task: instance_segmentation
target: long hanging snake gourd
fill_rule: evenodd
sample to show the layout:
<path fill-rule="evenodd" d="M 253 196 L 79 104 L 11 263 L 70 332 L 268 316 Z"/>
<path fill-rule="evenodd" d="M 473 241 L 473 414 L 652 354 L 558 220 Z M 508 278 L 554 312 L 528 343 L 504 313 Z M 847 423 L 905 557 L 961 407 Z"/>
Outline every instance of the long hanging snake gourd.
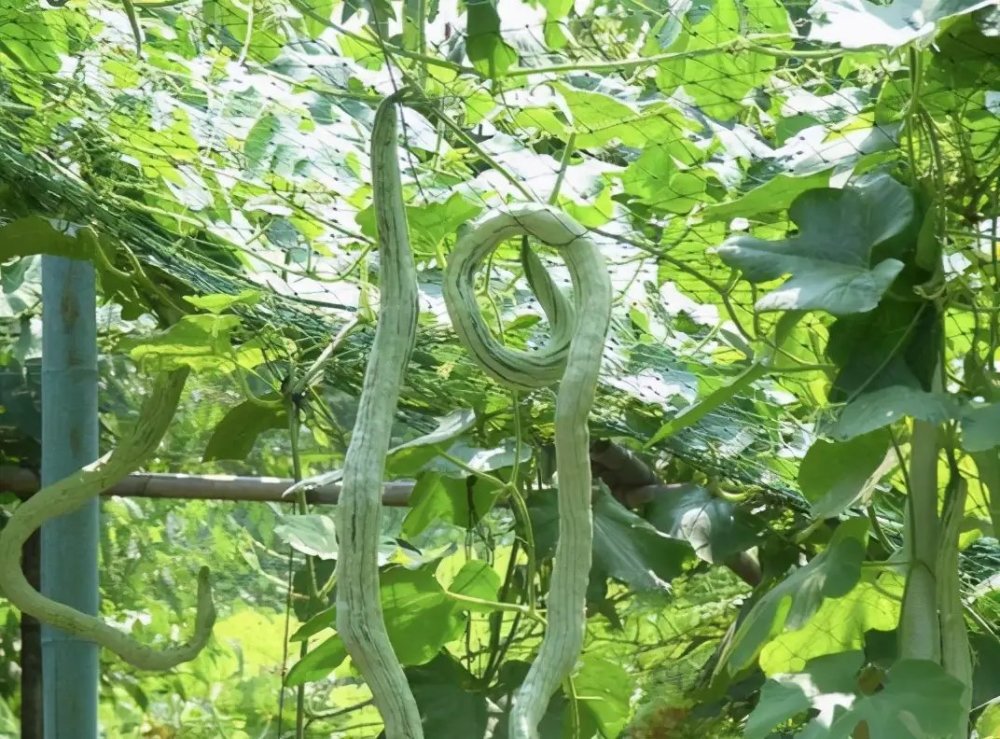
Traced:
<path fill-rule="evenodd" d="M 194 635 L 187 644 L 160 650 L 141 644 L 97 618 L 43 596 L 25 578 L 21 565 L 22 547 L 29 537 L 48 520 L 75 510 L 134 471 L 154 452 L 173 418 L 188 372 L 186 368 L 159 375 L 141 410 L 135 430 L 110 453 L 57 483 L 47 486 L 19 506 L 0 534 L 0 592 L 22 611 L 45 623 L 103 646 L 137 668 L 160 671 L 194 659 L 210 638 L 216 615 L 210 590 L 208 569 L 203 567 L 198 576 L 198 601 Z"/>
<path fill-rule="evenodd" d="M 336 628 L 350 656 L 369 687 L 383 719 L 387 739 L 422 739 L 423 731 L 417 706 L 402 668 L 389 641 L 380 601 L 378 565 L 378 546 L 380 539 L 381 499 L 385 461 L 402 380 L 415 342 L 418 313 L 418 291 L 415 265 L 409 244 L 397 152 L 397 104 L 405 94 L 405 89 L 384 99 L 376 111 L 371 144 L 371 167 L 373 175 L 373 201 L 379 247 L 380 307 L 374 341 L 364 378 L 356 422 L 345 459 L 336 523 L 340 545 L 336 571 Z"/>
<path fill-rule="evenodd" d="M 523 683 L 514 696 L 509 728 L 510 739 L 534 739 L 552 694 L 571 673 L 582 648 L 585 632 L 585 597 L 591 563 L 593 531 L 588 419 L 594 399 L 611 312 L 612 288 L 604 260 L 582 226 L 550 206 L 527 206 L 489 217 L 459 241 L 450 257 L 445 274 L 444 295 L 451 320 L 462 343 L 487 373 L 502 384 L 519 389 L 531 389 L 559 382 L 555 416 L 555 438 L 559 484 L 559 534 L 547 604 L 547 626 L 538 654 Z M 552 337 L 542 349 L 531 353 L 503 347 L 493 338 L 477 306 L 474 277 L 485 259 L 503 240 L 525 234 L 560 251 L 569 269 L 574 288 L 574 307 L 560 294 L 533 253 L 525 257 L 528 279 L 549 319 Z"/>

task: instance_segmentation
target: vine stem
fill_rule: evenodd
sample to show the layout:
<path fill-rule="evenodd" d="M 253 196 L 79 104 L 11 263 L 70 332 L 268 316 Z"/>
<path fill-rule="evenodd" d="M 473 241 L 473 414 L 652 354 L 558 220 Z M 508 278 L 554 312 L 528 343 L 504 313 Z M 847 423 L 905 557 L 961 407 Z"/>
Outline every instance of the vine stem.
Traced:
<path fill-rule="evenodd" d="M 558 498 L 559 534 L 547 603 L 547 625 L 537 656 L 512 702 L 509 731 L 511 739 L 538 739 L 538 727 L 554 691 L 570 677 L 583 646 L 586 624 L 585 599 L 592 557 L 593 529 L 588 419 L 595 395 L 612 306 L 612 286 L 603 258 L 584 228 L 555 207 L 535 204 L 492 215 L 459 240 L 445 270 L 444 298 L 457 336 L 484 371 L 499 383 L 514 389 L 534 390 L 559 382 L 555 416 L 555 437 L 559 484 Z M 572 305 L 560 291 L 533 252 L 523 256 L 528 279 L 552 326 L 548 342 L 537 351 L 527 352 L 503 346 L 493 336 L 480 311 L 475 292 L 475 275 L 490 253 L 505 240 L 520 235 L 530 236 L 561 251 L 574 285 Z"/>
<path fill-rule="evenodd" d="M 374 207 L 379 248 L 380 305 L 375 336 L 363 383 L 356 423 L 345 458 L 342 489 L 337 510 L 336 527 L 341 544 L 336 567 L 336 627 L 349 655 L 368 685 L 385 724 L 388 739 L 424 739 L 418 707 L 390 642 L 380 601 L 378 550 L 381 527 L 381 493 L 385 462 L 391 438 L 391 430 L 404 373 L 415 342 L 419 307 L 416 269 L 409 243 L 397 152 L 397 104 L 408 92 L 405 88 L 385 98 L 376 111 L 371 150 Z"/>
<path fill-rule="evenodd" d="M 899 631 L 899 652 L 902 657 L 914 659 L 926 659 L 940 663 L 941 657 L 940 627 L 937 610 L 937 564 L 940 523 L 937 512 L 938 490 L 938 462 L 937 425 L 931 422 L 914 419 L 910 445 L 909 494 L 905 534 L 909 565 L 902 601 Z"/>

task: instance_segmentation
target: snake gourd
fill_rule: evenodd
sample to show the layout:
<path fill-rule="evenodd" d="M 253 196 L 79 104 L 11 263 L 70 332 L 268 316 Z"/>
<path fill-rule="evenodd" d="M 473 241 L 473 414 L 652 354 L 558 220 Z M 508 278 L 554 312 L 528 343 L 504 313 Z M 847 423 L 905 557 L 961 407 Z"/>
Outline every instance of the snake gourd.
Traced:
<path fill-rule="evenodd" d="M 140 412 L 135 430 L 112 451 L 86 467 L 52 485 L 48 485 L 18 507 L 0 534 L 0 590 L 17 608 L 42 622 L 96 643 L 110 650 L 135 667 L 147 670 L 165 670 L 194 658 L 210 638 L 216 615 L 211 593 L 208 569 L 203 567 L 198 576 L 198 596 L 194 635 L 186 645 L 157 649 L 139 643 L 95 616 L 87 614 L 43 596 L 25 578 L 21 564 L 22 548 L 27 539 L 49 519 L 72 512 L 137 469 L 154 452 L 173 418 L 189 371 L 185 368 L 165 373 L 158 377 Z"/>
<path fill-rule="evenodd" d="M 336 516 L 336 527 L 340 544 L 336 570 L 336 628 L 350 657 L 370 688 L 375 704 L 382 716 L 388 739 L 423 739 L 423 732 L 417 706 L 402 668 L 389 641 L 380 601 L 378 562 L 383 474 L 400 387 L 415 341 L 418 313 L 418 291 L 415 265 L 409 243 L 397 152 L 397 103 L 406 95 L 405 89 L 383 99 L 376 112 L 371 142 L 371 167 L 373 175 L 373 202 L 379 248 L 380 304 L 374 341 L 365 373 L 356 421 L 344 463 L 342 485 Z"/>
<path fill-rule="evenodd" d="M 448 312 L 459 339 L 486 373 L 502 384 L 518 389 L 532 389 L 559 382 L 555 415 L 555 439 L 559 485 L 558 497 L 559 533 L 547 606 L 547 627 L 536 658 L 512 703 L 509 734 L 512 739 L 534 739 L 552 694 L 571 673 L 582 648 L 585 632 L 585 598 L 591 563 L 593 530 L 588 418 L 594 400 L 610 318 L 613 290 L 604 260 L 582 226 L 551 206 L 531 205 L 492 215 L 458 241 L 445 270 L 444 295 Z M 559 250 L 568 266 L 574 288 L 573 306 L 558 292 L 538 258 L 526 253 L 526 274 L 551 324 L 551 338 L 539 351 L 527 352 L 502 346 L 493 337 L 477 305 L 474 276 L 486 258 L 502 241 L 525 234 Z"/>

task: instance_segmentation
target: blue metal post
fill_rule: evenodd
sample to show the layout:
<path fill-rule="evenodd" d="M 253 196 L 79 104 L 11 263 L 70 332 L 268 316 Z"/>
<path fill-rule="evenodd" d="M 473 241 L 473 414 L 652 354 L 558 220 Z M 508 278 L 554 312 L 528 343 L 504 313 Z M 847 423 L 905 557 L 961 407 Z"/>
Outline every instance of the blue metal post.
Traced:
<path fill-rule="evenodd" d="M 42 486 L 59 481 L 98 458 L 96 302 L 94 268 L 90 262 L 45 256 L 42 261 L 43 310 L 42 407 Z M 99 658 L 97 645 L 43 625 L 42 645 L 44 726 L 46 739 L 96 739 L 98 728 L 98 680 Z M 96 498 L 79 510 L 49 522 L 42 528 L 41 589 L 48 597 L 90 614 L 98 613 L 98 568 L 99 504 Z"/>

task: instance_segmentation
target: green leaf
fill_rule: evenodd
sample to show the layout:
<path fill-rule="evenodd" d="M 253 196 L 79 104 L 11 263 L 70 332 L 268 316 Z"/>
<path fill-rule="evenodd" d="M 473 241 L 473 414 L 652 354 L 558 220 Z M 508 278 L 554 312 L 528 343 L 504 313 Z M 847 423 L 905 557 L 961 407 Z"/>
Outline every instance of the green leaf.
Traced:
<path fill-rule="evenodd" d="M 460 634 L 465 622 L 461 606 L 448 597 L 435 575 L 437 564 L 433 563 L 414 570 L 398 567 L 389 568 L 382 574 L 381 597 L 387 627 L 392 645 L 403 666 L 424 664 L 434 658 L 445 645 Z"/>
<path fill-rule="evenodd" d="M 49 21 L 57 14 L 37 6 L 31 7 L 24 7 L 19 3 L 6 3 L 4 7 L 0 7 L 0 52 L 23 70 L 36 73 L 58 73 L 63 65 L 61 55 L 69 52 L 66 28 L 60 28 L 58 23 Z"/>
<path fill-rule="evenodd" d="M 380 597 L 389 638 L 397 657 L 404 666 L 425 664 L 434 658 L 446 644 L 461 634 L 465 620 L 461 606 L 447 595 L 434 575 L 438 563 L 432 563 L 413 570 L 398 566 L 390 567 L 383 572 L 380 579 Z M 324 678 L 346 658 L 346 651 L 339 636 L 333 636 L 311 651 L 290 670 L 287 680 L 290 686 Z M 295 634 L 293 639 L 299 640 L 335 624 L 335 608 L 330 608 L 315 616 Z"/>
<path fill-rule="evenodd" d="M 635 678 L 627 672 L 621 664 L 591 653 L 584 653 L 581 657 L 579 670 L 573 674 L 573 682 L 578 710 L 584 720 L 589 718 L 601 737 L 619 737 L 625 729 L 631 716 L 631 704 L 632 694 L 635 688 Z M 589 733 L 583 735 L 594 735 Z"/>
<path fill-rule="evenodd" d="M 459 409 L 445 416 L 436 418 L 437 425 L 433 431 L 402 443 L 390 450 L 390 454 L 398 452 L 402 450 L 430 446 L 435 446 L 454 439 L 474 427 L 476 418 L 475 411 L 471 409 Z"/>
<path fill-rule="evenodd" d="M 676 140 L 677 136 L 693 129 L 694 125 L 681 114 L 675 107 L 661 103 L 646 105 L 641 107 L 603 92 L 583 89 L 561 82 L 556 82 L 551 85 L 562 97 L 564 105 L 558 107 L 559 113 L 565 116 L 567 108 L 571 123 L 570 130 L 576 134 L 575 144 L 578 149 L 604 146 L 613 141 L 619 141 L 624 145 L 643 149 L 647 143 L 668 140 Z M 538 110 L 526 110 L 523 117 L 524 124 L 535 127 L 531 122 L 538 114 Z M 564 136 L 565 126 L 553 119 L 553 134 L 557 131 Z"/>
<path fill-rule="evenodd" d="M 741 510 L 725 499 L 713 495 L 703 486 L 688 483 L 677 487 L 668 494 L 658 496 L 646 506 L 644 517 L 654 527 L 676 539 L 687 541 L 700 559 L 712 563 L 719 563 L 736 553 L 744 551 L 753 546 L 757 540 L 756 532 Z"/>
<path fill-rule="evenodd" d="M 687 213 L 699 202 L 705 199 L 706 181 L 704 177 L 681 169 L 677 163 L 677 142 L 652 141 L 644 149 L 641 155 L 626 168 L 622 175 L 623 188 L 626 193 L 635 197 L 642 203 L 658 209 L 680 214 Z"/>
<path fill-rule="evenodd" d="M 647 38 L 644 50 L 646 54 L 650 55 L 666 51 L 676 42 L 683 30 L 683 21 L 692 8 L 693 0 L 674 0 L 670 5 L 670 12 L 664 13 L 660 19 L 654 23 Z"/>
<path fill-rule="evenodd" d="M 759 311 L 782 310 L 824 310 L 836 315 L 867 312 L 874 309 L 904 266 L 899 260 L 889 258 L 871 266 L 873 248 L 906 229 L 914 219 L 914 203 L 909 191 L 887 176 L 878 175 L 857 186 L 842 190 L 823 188 L 802 193 L 791 206 L 789 217 L 799 226 L 800 235 L 772 242 L 743 235 L 728 239 L 717 251 L 724 262 L 743 271 L 744 277 L 754 283 L 770 281 L 787 274 L 793 275 L 784 284 L 759 300 L 756 307 Z"/>
<path fill-rule="evenodd" d="M 814 703 L 825 694 L 841 694 L 850 702 L 856 689 L 858 673 L 864 663 L 864 654 L 858 651 L 848 651 L 811 659 L 801 673 L 773 675 L 763 686 L 758 703 L 748 719 L 743 739 L 764 739 L 770 735 L 773 729 L 814 707 Z"/>
<path fill-rule="evenodd" d="M 975 12 L 974 17 L 976 25 L 984 37 L 991 38 L 1000 38 L 1000 7 L 995 6 L 993 7 L 986 6 Z"/>
<path fill-rule="evenodd" d="M 861 497 L 868 494 L 881 476 L 876 474 L 882 467 L 890 442 L 889 435 L 880 429 L 843 442 L 831 442 L 820 439 L 813 443 L 800 465 L 798 478 L 801 491 L 811 504 L 810 516 L 814 519 L 829 518 L 840 514 Z"/>
<path fill-rule="evenodd" d="M 500 575 L 487 563 L 481 560 L 473 560 L 465 563 L 455 577 L 448 588 L 449 592 L 485 601 L 496 602 L 501 585 Z M 484 605 L 480 606 L 469 602 L 459 602 L 459 607 L 465 610 L 491 613 L 495 611 L 495 607 Z"/>
<path fill-rule="evenodd" d="M 336 607 L 330 606 L 313 615 L 291 635 L 290 641 L 295 642 L 307 639 L 325 630 L 334 628 L 335 621 Z"/>
<path fill-rule="evenodd" d="M 829 431 L 830 436 L 840 440 L 847 440 L 888 426 L 905 417 L 910 417 L 934 423 L 942 423 L 958 416 L 960 410 L 952 397 L 938 393 L 932 393 L 906 386 L 892 386 L 861 395 L 847 405 Z"/>
<path fill-rule="evenodd" d="M 327 560 L 336 559 L 338 547 L 333 517 L 326 515 L 318 514 L 282 515 L 281 522 L 275 528 L 275 535 L 294 549 L 307 555 Z"/>
<path fill-rule="evenodd" d="M 658 530 L 645 520 L 625 508 L 604 489 L 600 487 L 595 494 L 593 559 L 591 578 L 612 578 L 626 584 L 636 591 L 668 591 L 670 580 L 679 575 L 691 554 L 690 545 Z M 553 491 L 534 495 L 529 500 L 529 512 L 533 526 L 537 556 L 541 558 L 553 556 L 558 538 L 558 497 Z"/>
<path fill-rule="evenodd" d="M 517 62 L 518 58 L 516 51 L 503 40 L 500 29 L 500 18 L 492 0 L 466 0 L 467 16 L 466 52 L 472 65 L 483 75 L 491 79 L 502 77 L 511 66 Z"/>
<path fill-rule="evenodd" d="M 736 198 L 707 207 L 698 214 L 705 221 L 718 220 L 729 220 L 737 217 L 750 218 L 763 214 L 786 210 L 799 195 L 809 190 L 821 188 L 828 186 L 830 175 L 828 171 L 801 177 L 781 173 L 761 185 Z"/>
<path fill-rule="evenodd" d="M 961 697 L 965 687 L 958 679 L 946 673 L 940 665 L 928 660 L 900 660 L 891 667 L 886 678 L 884 689 L 871 695 L 860 698 L 855 706 L 854 714 L 841 717 L 831 728 L 830 736 L 848 738 L 859 720 L 866 720 L 871 737 L 890 737 L 902 739 L 921 739 L 950 736 L 961 715 Z"/>
<path fill-rule="evenodd" d="M 864 636 L 868 631 L 891 632 L 898 624 L 903 584 L 902 580 L 886 579 L 876 585 L 864 580 L 843 597 L 826 599 L 815 613 L 801 629 L 780 634 L 763 647 L 759 657 L 760 668 L 767 674 L 801 669 L 806 660 L 816 657 L 864 647 Z"/>
<path fill-rule="evenodd" d="M 434 430 L 398 445 L 389 450 L 386 460 L 386 474 L 391 477 L 411 477 L 420 472 L 436 455 L 441 445 L 463 434 L 476 424 L 476 412 L 468 408 L 458 410 L 436 419 L 438 425 Z"/>
<path fill-rule="evenodd" d="M 258 437 L 266 431 L 274 429 L 288 429 L 288 412 L 282 405 L 272 405 L 264 406 L 257 402 L 245 401 L 230 410 L 216 426 L 206 445 L 202 460 L 206 462 L 225 459 L 244 460 L 249 456 Z M 265 399 L 278 399 L 278 395 L 274 395 Z"/>
<path fill-rule="evenodd" d="M 200 310 L 208 313 L 219 314 L 238 306 L 252 306 L 258 303 L 262 297 L 261 292 L 256 290 L 243 290 L 234 295 L 226 294 L 212 294 L 206 295 L 184 296 L 184 300 Z"/>
<path fill-rule="evenodd" d="M 898 150 L 900 129 L 899 124 L 883 124 L 864 127 L 848 127 L 831 130 L 825 125 L 812 126 L 801 130 L 774 152 L 768 163 L 770 170 L 803 177 L 818 173 L 860 168 L 867 157 L 877 163 L 880 152 L 894 152 Z"/>
<path fill-rule="evenodd" d="M 489 716 L 486 695 L 474 689 L 478 679 L 466 670 L 455 658 L 448 654 L 440 654 L 427 664 L 407 669 L 406 676 L 421 714 L 424 736 L 439 739 L 466 739 L 486 736 Z"/>
<path fill-rule="evenodd" d="M 242 325 L 240 318 L 234 315 L 212 315 L 199 314 L 185 316 L 165 331 L 139 338 L 126 338 L 118 343 L 119 349 L 128 350 L 134 361 L 156 363 L 162 370 L 180 366 L 188 366 L 197 371 L 231 371 L 237 367 L 249 369 L 260 365 L 264 360 L 261 350 L 249 341 L 236 351 L 233 346 L 237 344 L 233 336 L 233 331 Z"/>
<path fill-rule="evenodd" d="M 544 27 L 544 38 L 545 44 L 549 49 L 554 51 L 562 48 L 567 44 L 568 40 L 562 29 L 564 19 L 573 7 L 573 0 L 541 0 L 541 4 L 546 10 L 546 19 Z"/>
<path fill-rule="evenodd" d="M 476 419 L 475 412 L 470 409 L 461 409 L 436 419 L 438 425 L 433 431 L 402 443 L 389 450 L 386 461 L 386 475 L 394 478 L 415 476 L 439 453 L 441 445 L 460 436 L 473 427 Z"/>
<path fill-rule="evenodd" d="M 981 737 L 991 737 L 1000 736 L 1000 701 L 996 701 L 987 706 L 980 715 L 976 722 L 976 727 L 977 735 Z"/>
<path fill-rule="evenodd" d="M 348 655 L 341 639 L 337 636 L 333 636 L 313 648 L 289 670 L 286 680 L 286 685 L 292 687 L 311 682 L 316 682 L 328 677 L 331 673 L 345 661 Z"/>
<path fill-rule="evenodd" d="M 724 120 L 734 117 L 744 110 L 744 99 L 753 88 L 766 82 L 777 62 L 773 56 L 743 50 L 736 52 L 725 46 L 735 42 L 741 34 L 785 35 L 790 29 L 788 14 L 778 0 L 753 0 L 738 3 L 733 0 L 719 0 L 711 5 L 711 10 L 706 12 L 698 5 L 685 17 L 683 30 L 668 50 L 680 56 L 660 63 L 657 81 L 661 93 L 667 94 L 679 86 L 707 116 Z M 686 51 L 690 56 L 681 56 Z"/>
<path fill-rule="evenodd" d="M 266 113 L 257 120 L 247 135 L 243 147 L 243 152 L 247 159 L 247 170 L 254 175 L 261 176 L 277 166 L 279 159 L 298 155 L 298 149 L 289 142 L 295 141 L 299 123 L 294 117 L 286 115 L 282 116 Z"/>
<path fill-rule="evenodd" d="M 251 58 L 267 63 L 274 61 L 281 53 L 288 40 L 281 30 L 284 20 L 282 13 L 248 13 L 247 5 L 231 0 L 205 0 L 202 6 L 205 24 L 210 27 L 232 48 L 238 50 L 247 49 Z"/>
<path fill-rule="evenodd" d="M 13 258 L 44 254 L 72 258 L 91 259 L 93 254 L 86 247 L 86 242 L 68 234 L 62 229 L 57 229 L 49 219 L 35 215 L 17 219 L 0 227 L 0 261 L 5 261 Z"/>
<path fill-rule="evenodd" d="M 973 460 L 975 461 L 981 482 L 988 494 L 989 509 L 994 532 L 1000 531 L 1000 450 L 994 451 L 972 453 Z"/>
<path fill-rule="evenodd" d="M 972 631 L 969 636 L 970 646 L 975 659 L 972 690 L 972 706 L 981 706 L 990 702 L 1000 705 L 1000 674 L 993 667 L 1000 659 L 1000 643 L 990 634 Z M 991 734 L 985 734 L 981 736 L 987 737 Z"/>
<path fill-rule="evenodd" d="M 861 694 L 857 689 L 858 677 L 864 658 L 861 652 L 851 651 L 810 660 L 803 672 L 775 675 L 765 684 L 758 704 L 747 723 L 745 739 L 762 739 L 780 724 L 810 710 L 815 714 L 806 728 L 795 735 L 804 739 L 850 739 L 859 722 L 866 721 L 869 736 L 899 739 L 925 739 L 950 736 L 961 712 L 960 699 L 963 687 L 960 681 L 946 673 L 938 663 L 921 660 L 901 660 L 893 665 L 886 676 L 884 688 L 870 695 Z"/>
<path fill-rule="evenodd" d="M 594 549 L 593 574 L 613 578 L 638 591 L 664 590 L 670 581 L 679 575 L 691 554 L 691 547 L 685 542 L 665 534 L 624 507 L 602 487 L 598 490 L 594 504 Z"/>
<path fill-rule="evenodd" d="M 502 489 L 484 479 L 477 479 L 473 482 L 465 478 L 450 477 L 434 471 L 424 471 L 418 478 L 410 498 L 410 509 L 402 523 L 401 536 L 411 540 L 432 526 L 448 525 L 469 529 L 474 528 L 491 509 Z"/>
<path fill-rule="evenodd" d="M 843 403 L 860 395 L 893 386 L 904 386 L 919 390 L 929 389 L 938 360 L 936 348 L 942 344 L 943 320 L 932 302 L 886 296 L 873 312 L 840 317 L 829 329 L 829 340 L 826 348 L 827 356 L 840 368 L 829 394 L 830 402 Z M 911 271 L 907 269 L 900 281 L 905 282 Z"/>
<path fill-rule="evenodd" d="M 407 220 L 409 228 L 412 248 L 417 256 L 431 257 L 437 255 L 438 248 L 445 240 L 454 238 L 460 226 L 474 220 L 483 210 L 482 205 L 474 203 L 460 193 L 453 193 L 445 202 L 431 202 L 415 206 L 406 207 Z M 376 237 L 374 211 L 373 206 L 369 206 L 355 216 L 363 234 Z"/>
<path fill-rule="evenodd" d="M 819 608 L 825 599 L 843 596 L 857 584 L 865 556 L 865 543 L 868 523 L 863 519 L 855 518 L 842 523 L 835 531 L 829 547 L 804 566 L 794 571 L 757 601 L 738 628 L 733 639 L 726 647 L 719 663 L 732 675 L 741 671 L 750 665 L 767 642 L 785 629 L 794 630 L 801 628 Z"/>
<path fill-rule="evenodd" d="M 992 403 L 972 408 L 964 409 L 961 415 L 962 433 L 962 447 L 968 452 L 987 452 L 1000 445 L 1000 403 Z"/>
<path fill-rule="evenodd" d="M 993 5 L 993 0 L 898 0 L 886 5 L 877 5 L 867 0 L 818 0 L 809 9 L 811 21 L 808 39 L 825 44 L 837 44 L 847 49 L 859 49 L 873 47 L 897 48 L 918 40 L 930 40 L 935 34 L 940 21 Z"/>
<path fill-rule="evenodd" d="M 409 502 L 410 509 L 405 518 L 401 528 L 401 536 L 412 541 L 418 535 L 431 525 L 441 521 L 447 524 L 455 524 L 454 518 L 443 515 L 449 501 L 449 497 L 444 489 L 445 480 L 439 473 L 431 472 L 424 472 L 418 478 L 413 487 Z M 460 481 L 452 480 L 452 484 L 460 484 Z"/>
<path fill-rule="evenodd" d="M 394 9 L 390 0 L 373 0 L 373 2 L 368 2 L 365 0 L 345 0 L 344 5 L 342 10 L 341 21 L 345 22 L 360 10 L 373 13 L 377 22 L 388 23 L 396 18 L 396 14 Z"/>
<path fill-rule="evenodd" d="M 446 475 L 467 476 L 469 468 L 476 472 L 484 473 L 511 467 L 517 455 L 517 446 L 514 440 L 506 440 L 502 445 L 488 449 L 471 446 L 461 441 L 457 441 L 447 449 L 446 454 L 465 465 L 460 466 L 444 457 L 435 458 L 427 465 L 427 469 L 434 470 Z M 526 445 L 520 445 L 520 463 L 526 463 L 531 457 L 531 449 Z"/>
<path fill-rule="evenodd" d="M 291 5 L 303 14 L 303 24 L 310 38 L 317 39 L 329 28 L 333 10 L 336 0 L 291 0 Z"/>
<path fill-rule="evenodd" d="M 755 363 L 742 372 L 730 382 L 718 388 L 702 399 L 679 411 L 673 418 L 658 429 L 646 443 L 645 448 L 650 448 L 681 430 L 696 423 L 746 389 L 769 372 L 769 368 L 761 363 Z"/>

